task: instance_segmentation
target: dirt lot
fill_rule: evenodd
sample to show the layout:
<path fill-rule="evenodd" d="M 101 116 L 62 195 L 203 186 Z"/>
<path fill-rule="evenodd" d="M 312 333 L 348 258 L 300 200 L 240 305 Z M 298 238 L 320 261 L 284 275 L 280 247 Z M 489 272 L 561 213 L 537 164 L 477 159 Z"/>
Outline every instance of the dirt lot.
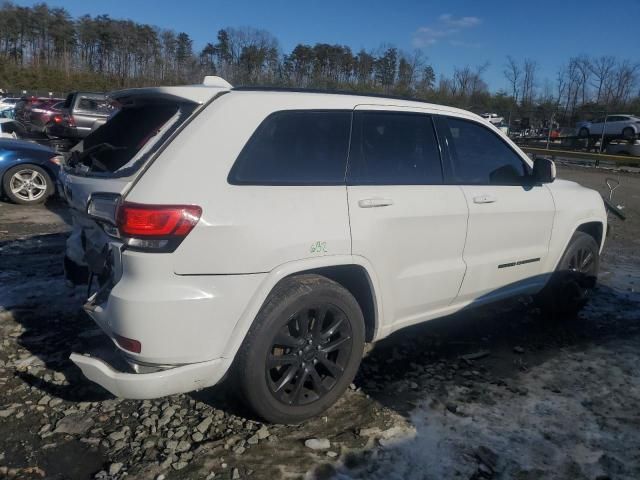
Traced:
<path fill-rule="evenodd" d="M 378 344 L 367 357 L 352 388 L 325 416 L 296 427 L 264 425 L 247 416 L 223 385 L 200 392 L 151 401 L 122 401 L 87 381 L 67 358 L 71 351 L 103 342 L 103 337 L 80 308 L 85 292 L 65 287 L 60 256 L 64 246 L 66 214 L 63 205 L 53 202 L 45 208 L 24 208 L 0 202 L 0 478 L 226 478 L 524 479 L 640 479 L 640 278 L 640 226 L 640 175 L 621 174 L 622 186 L 616 193 L 616 202 L 625 204 L 627 223 L 614 219 L 601 266 L 601 284 L 592 302 L 578 320 L 551 321 L 530 308 L 524 299 L 432 322 L 399 333 Z M 562 168 L 559 175 L 605 191 L 604 176 L 619 174 L 582 168 Z M 304 445 L 307 439 L 319 439 L 319 450 Z"/>

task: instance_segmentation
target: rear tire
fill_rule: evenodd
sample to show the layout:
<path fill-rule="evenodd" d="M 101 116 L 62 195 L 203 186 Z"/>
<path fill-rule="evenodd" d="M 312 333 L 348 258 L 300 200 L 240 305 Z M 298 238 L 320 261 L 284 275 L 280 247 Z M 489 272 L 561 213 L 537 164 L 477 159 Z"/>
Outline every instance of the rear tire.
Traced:
<path fill-rule="evenodd" d="M 54 191 L 54 185 L 52 180 L 46 171 L 38 166 L 30 164 L 21 164 L 7 170 L 3 178 L 2 185 L 4 194 L 14 203 L 25 205 L 31 205 L 43 203 Z"/>
<path fill-rule="evenodd" d="M 536 297 L 536 302 L 544 314 L 554 317 L 561 316 L 576 316 L 581 309 L 586 305 L 592 293 L 596 283 L 599 266 L 599 245 L 591 235 L 577 231 L 573 236 L 555 272 L 547 285 Z"/>
<path fill-rule="evenodd" d="M 363 353 L 365 331 L 363 314 L 355 298 L 341 285 L 325 277 L 305 274 L 286 278 L 276 286 L 267 299 L 246 336 L 234 362 L 233 373 L 243 401 L 264 420 L 274 423 L 295 424 L 321 413 L 333 404 L 345 391 L 357 372 Z"/>
<path fill-rule="evenodd" d="M 627 140 L 631 140 L 635 139 L 636 135 L 636 133 L 633 128 L 629 127 L 627 127 L 623 129 L 622 133 L 623 137 Z"/>
<path fill-rule="evenodd" d="M 588 138 L 589 136 L 589 130 L 585 127 L 583 127 L 579 129 L 578 136 L 581 138 Z"/>

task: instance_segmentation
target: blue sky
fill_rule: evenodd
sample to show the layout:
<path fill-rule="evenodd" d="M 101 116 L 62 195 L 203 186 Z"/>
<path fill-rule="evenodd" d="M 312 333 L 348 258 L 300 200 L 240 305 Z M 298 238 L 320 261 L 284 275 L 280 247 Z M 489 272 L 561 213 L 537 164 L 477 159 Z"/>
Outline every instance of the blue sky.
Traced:
<path fill-rule="evenodd" d="M 65 7 L 73 16 L 107 14 L 114 18 L 129 18 L 133 20 L 189 33 L 197 49 L 215 39 L 217 30 L 226 26 L 238 27 L 247 26 L 266 29 L 278 38 L 283 51 L 288 51 L 299 42 L 311 44 L 318 42 L 346 44 L 356 51 L 361 48 L 376 49 L 387 43 L 409 52 L 419 47 L 438 73 L 451 74 L 454 66 L 475 65 L 490 62 L 485 78 L 493 90 L 506 87 L 502 71 L 507 54 L 517 58 L 532 57 L 539 63 L 539 86 L 543 87 L 545 78 L 554 79 L 556 70 L 571 56 L 584 53 L 592 55 L 609 54 L 640 61 L 640 0 L 630 0 L 614 4 L 597 0 L 543 2 L 521 1 L 487 1 L 347 0 L 250 1 L 246 0 L 180 0 L 50 0 L 47 4 Z M 17 0 L 16 4 L 33 5 L 35 1 Z"/>

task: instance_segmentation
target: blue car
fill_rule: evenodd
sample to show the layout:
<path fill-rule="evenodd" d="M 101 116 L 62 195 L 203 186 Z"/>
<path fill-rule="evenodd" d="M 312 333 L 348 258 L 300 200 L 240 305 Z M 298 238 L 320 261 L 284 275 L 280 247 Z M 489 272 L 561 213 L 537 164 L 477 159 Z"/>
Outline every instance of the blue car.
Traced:
<path fill-rule="evenodd" d="M 54 150 L 34 143 L 18 140 L 0 139 L 0 176 L 2 192 L 10 201 L 18 204 L 29 205 L 42 203 L 51 195 L 55 193 L 61 158 Z"/>

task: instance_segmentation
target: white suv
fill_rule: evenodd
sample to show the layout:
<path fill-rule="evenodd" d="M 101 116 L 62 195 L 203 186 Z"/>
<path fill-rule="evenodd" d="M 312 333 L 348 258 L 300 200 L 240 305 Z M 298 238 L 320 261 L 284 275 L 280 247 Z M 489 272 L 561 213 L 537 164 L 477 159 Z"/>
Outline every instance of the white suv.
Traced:
<path fill-rule="evenodd" d="M 207 77 L 203 85 L 125 90 L 111 95 L 123 108 L 108 123 L 88 136 L 68 158 L 59 179 L 75 217 L 65 260 L 67 277 L 74 282 L 88 281 L 96 288 L 84 307 L 131 364 L 130 372 L 119 371 L 102 359 L 74 353 L 71 357 L 87 377 L 118 396 L 140 400 L 213 386 L 230 372 L 243 399 L 264 419 L 274 422 L 297 422 L 321 412 L 335 402 L 356 375 L 365 342 L 375 342 L 404 327 L 514 295 L 535 294 L 542 305 L 566 312 L 578 310 L 595 281 L 607 221 L 600 194 L 568 181 L 555 181 L 554 163 L 541 159 L 533 162 L 490 123 L 467 111 L 419 102 L 380 97 L 254 88 L 234 88 L 218 77 Z"/>

